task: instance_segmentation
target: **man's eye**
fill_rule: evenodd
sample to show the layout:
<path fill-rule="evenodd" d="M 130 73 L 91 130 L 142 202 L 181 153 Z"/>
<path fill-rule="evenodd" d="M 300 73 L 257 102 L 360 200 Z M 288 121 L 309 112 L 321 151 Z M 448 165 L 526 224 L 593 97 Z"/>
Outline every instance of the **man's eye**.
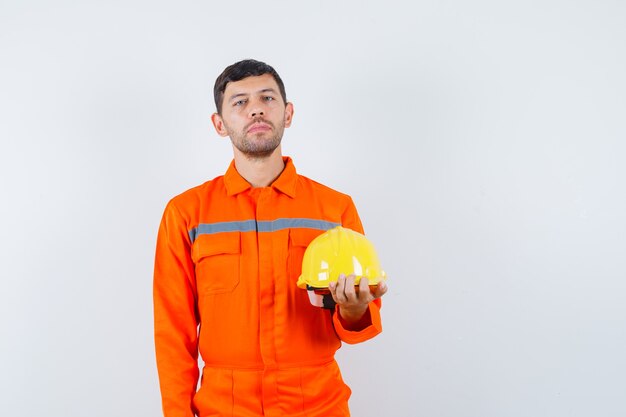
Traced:
<path fill-rule="evenodd" d="M 245 104 L 246 100 L 239 100 L 235 102 L 234 101 L 233 106 L 240 106 L 244 104 Z"/>
<path fill-rule="evenodd" d="M 274 97 L 269 96 L 265 96 L 264 99 L 266 101 L 273 101 L 274 99 Z"/>

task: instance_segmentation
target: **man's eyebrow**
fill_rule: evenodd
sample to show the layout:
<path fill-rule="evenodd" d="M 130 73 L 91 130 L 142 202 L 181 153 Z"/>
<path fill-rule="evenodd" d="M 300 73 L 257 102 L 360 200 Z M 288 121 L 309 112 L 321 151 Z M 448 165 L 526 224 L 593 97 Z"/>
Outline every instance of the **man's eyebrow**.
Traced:
<path fill-rule="evenodd" d="M 236 98 L 241 97 L 245 97 L 249 95 L 246 93 L 238 93 L 230 96 L 228 100 L 231 101 Z"/>
<path fill-rule="evenodd" d="M 231 95 L 228 99 L 228 101 L 231 101 L 237 98 L 250 96 L 249 95 L 248 93 L 238 93 Z M 274 88 L 268 87 L 269 88 L 265 88 L 258 91 L 257 94 L 270 93 L 278 94 L 277 92 Z"/>

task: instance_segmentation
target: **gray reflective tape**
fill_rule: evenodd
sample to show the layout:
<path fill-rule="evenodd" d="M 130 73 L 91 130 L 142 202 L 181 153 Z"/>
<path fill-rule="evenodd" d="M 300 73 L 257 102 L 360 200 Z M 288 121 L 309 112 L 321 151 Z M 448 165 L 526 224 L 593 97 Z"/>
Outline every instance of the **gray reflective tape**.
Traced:
<path fill-rule="evenodd" d="M 271 221 L 259 221 L 259 232 L 271 232 L 291 228 L 303 228 L 321 230 L 325 231 L 340 225 L 341 224 L 322 220 L 302 218 L 281 218 Z"/>
<path fill-rule="evenodd" d="M 233 232 L 237 231 L 241 232 L 256 231 L 256 220 L 247 220 L 245 221 L 219 222 L 220 223 L 206 223 L 200 224 L 195 228 L 191 229 L 189 232 L 190 239 L 193 244 L 197 236 L 205 234 L 214 234 L 224 232 Z"/>
<path fill-rule="evenodd" d="M 341 224 L 322 220 L 303 218 L 281 218 L 276 220 L 266 221 L 258 221 L 252 220 L 212 223 L 206 223 L 200 224 L 195 228 L 189 230 L 189 236 L 192 244 L 198 236 L 205 234 L 212 234 L 224 232 L 248 232 L 252 231 L 265 232 L 272 232 L 292 228 L 303 228 L 327 231 Z"/>

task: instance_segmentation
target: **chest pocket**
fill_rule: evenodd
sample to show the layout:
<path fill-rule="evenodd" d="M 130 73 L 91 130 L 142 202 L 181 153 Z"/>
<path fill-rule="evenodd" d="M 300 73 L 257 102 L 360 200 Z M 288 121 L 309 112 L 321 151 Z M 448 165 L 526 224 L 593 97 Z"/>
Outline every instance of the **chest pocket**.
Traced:
<path fill-rule="evenodd" d="M 309 245 L 311 241 L 324 232 L 323 230 L 309 229 L 290 229 L 289 238 L 289 245 L 288 268 L 290 279 L 297 280 L 301 273 L 303 256 L 306 249 Z"/>
<path fill-rule="evenodd" d="M 226 232 L 199 236 L 193 247 L 193 259 L 195 264 L 196 282 L 198 293 L 205 295 L 218 294 L 231 292 L 238 286 L 240 279 L 241 243 L 240 232 Z"/>

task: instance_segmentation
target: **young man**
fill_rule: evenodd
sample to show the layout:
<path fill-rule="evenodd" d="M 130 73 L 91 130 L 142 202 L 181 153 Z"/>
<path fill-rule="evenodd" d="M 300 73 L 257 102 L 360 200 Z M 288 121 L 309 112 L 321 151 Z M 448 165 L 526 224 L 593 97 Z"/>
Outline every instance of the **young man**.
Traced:
<path fill-rule="evenodd" d="M 341 276 L 330 289 L 337 306 L 329 310 L 311 305 L 305 290 L 297 288 L 304 251 L 314 237 L 338 225 L 363 233 L 361 223 L 350 197 L 297 174 L 291 159 L 281 155 L 282 132 L 292 123 L 293 105 L 287 101 L 283 82 L 273 68 L 262 62 L 246 60 L 231 65 L 217 78 L 214 89 L 217 112 L 211 116 L 213 124 L 220 137 L 230 136 L 235 157 L 224 176 L 217 177 L 172 199 L 166 207 L 158 234 L 154 281 L 155 343 L 164 417 L 222 416 L 249 417 L 263 416 L 318 417 L 349 416 L 348 401 L 350 390 L 342 380 L 334 355 L 342 342 L 357 343 L 373 337 L 381 331 L 380 298 L 387 290 L 384 282 L 371 291 L 365 278 L 355 289 L 353 276 Z M 199 374 L 198 352 L 204 361 L 200 389 L 196 392 Z"/>

